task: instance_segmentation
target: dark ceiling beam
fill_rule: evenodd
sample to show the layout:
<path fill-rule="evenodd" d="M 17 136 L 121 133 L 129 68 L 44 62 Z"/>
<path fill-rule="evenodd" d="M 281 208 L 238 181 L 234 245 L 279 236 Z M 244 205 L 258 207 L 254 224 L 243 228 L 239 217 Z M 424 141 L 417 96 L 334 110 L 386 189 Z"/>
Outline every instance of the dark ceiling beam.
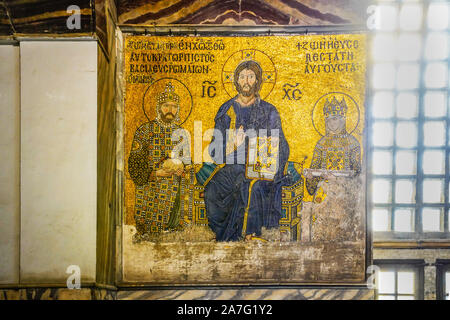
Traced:
<path fill-rule="evenodd" d="M 0 1 L 0 36 L 3 35 L 7 35 L 5 36 L 11 35 L 16 32 L 15 31 L 14 25 L 11 18 L 11 17 L 9 13 L 9 10 L 5 2 L 6 1 Z"/>
<path fill-rule="evenodd" d="M 0 9 L 3 8 L 8 19 L 2 18 L 0 11 L 0 35 L 7 35 L 8 31 L 4 27 L 5 21 L 9 21 L 9 34 L 18 35 L 34 35 L 49 34 L 53 35 L 80 34 L 93 34 L 95 31 L 95 17 L 93 0 L 23 0 L 19 1 L 15 0 L 0 0 Z M 68 7 L 75 4 L 80 10 L 80 28 L 69 29 L 67 26 L 67 20 L 72 15 L 71 11 L 67 12 Z"/>

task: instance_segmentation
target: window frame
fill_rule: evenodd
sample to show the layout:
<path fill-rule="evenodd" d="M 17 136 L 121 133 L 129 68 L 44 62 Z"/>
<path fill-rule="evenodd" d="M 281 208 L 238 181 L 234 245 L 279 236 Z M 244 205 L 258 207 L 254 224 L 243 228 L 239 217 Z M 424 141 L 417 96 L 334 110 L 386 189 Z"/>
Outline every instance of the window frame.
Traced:
<path fill-rule="evenodd" d="M 445 63 L 450 70 L 450 21 L 447 29 L 439 30 L 430 30 L 426 25 L 429 5 L 432 3 L 447 2 L 443 1 L 424 0 L 418 2 L 422 7 L 422 23 L 420 29 L 412 31 L 408 30 L 401 30 L 399 26 L 391 30 L 375 30 L 369 35 L 368 48 L 369 55 L 368 60 L 368 80 L 367 111 L 368 115 L 366 125 L 368 132 L 367 165 L 368 171 L 367 188 L 368 208 L 370 212 L 371 226 L 374 218 L 373 209 L 386 209 L 388 213 L 387 231 L 378 231 L 372 230 L 374 241 L 379 241 L 396 239 L 401 240 L 444 239 L 450 238 L 450 197 L 449 193 L 450 175 L 450 148 L 449 144 L 450 126 L 450 72 L 448 73 L 446 86 L 439 88 L 427 88 L 425 84 L 425 73 L 428 63 Z M 377 60 L 372 56 L 374 39 L 378 35 L 393 35 L 397 40 L 399 35 L 416 34 L 420 36 L 422 44 L 419 59 L 412 61 L 402 61 L 394 57 L 391 61 Z M 385 89 L 373 88 L 373 69 L 376 64 L 385 62 L 392 63 L 397 73 L 399 66 L 407 64 L 416 64 L 419 68 L 419 83 L 416 89 L 401 89 L 396 85 L 392 88 Z M 378 92 L 386 92 L 393 95 L 393 109 L 396 105 L 396 99 L 400 93 L 412 93 L 416 95 L 418 100 L 418 111 L 417 116 L 409 119 L 398 118 L 394 109 L 392 117 L 384 118 L 378 118 L 373 115 L 373 99 Z M 447 55 L 446 59 L 428 60 L 425 55 L 427 35 L 442 33 L 449 37 Z M 429 121 L 443 121 L 445 128 L 444 146 L 424 146 L 424 126 Z M 432 92 L 442 92 L 446 98 L 445 103 L 446 108 L 445 115 L 441 117 L 431 118 L 425 116 L 425 95 Z M 404 121 L 415 124 L 417 128 L 417 144 L 412 147 L 397 146 L 395 133 L 397 124 Z M 423 169 L 423 158 L 425 151 L 434 151 L 441 150 L 444 154 L 444 172 L 440 174 L 424 174 Z M 396 173 L 396 156 L 399 151 L 416 151 L 416 174 L 405 175 Z M 423 188 L 425 179 L 438 179 L 443 182 L 443 201 L 439 203 L 424 203 L 423 198 Z M 374 146 L 373 139 L 373 125 L 380 122 L 393 124 L 393 141 L 391 146 Z M 388 151 L 392 156 L 392 170 L 390 174 L 373 174 L 373 157 L 375 151 Z M 405 179 L 413 182 L 415 190 L 412 203 L 396 203 L 395 194 L 396 182 Z M 377 179 L 383 179 L 389 183 L 391 190 L 391 199 L 386 203 L 375 203 L 372 198 L 373 193 L 372 182 Z M 440 222 L 440 231 L 423 231 L 423 212 L 424 208 L 437 208 L 441 209 Z M 395 210 L 403 208 L 412 210 L 412 231 L 395 231 Z M 398 0 L 389 3 L 381 1 L 377 1 L 377 5 L 392 5 L 400 9 L 405 2 Z M 396 16 L 399 17 L 399 9 Z"/>
<path fill-rule="evenodd" d="M 416 259 L 376 259 L 373 264 L 380 268 L 380 271 L 391 271 L 391 270 L 395 272 L 395 294 L 382 294 L 385 295 L 394 295 L 396 301 L 399 295 L 405 295 L 410 296 L 407 294 L 397 294 L 398 288 L 397 284 L 398 280 L 398 271 L 408 270 L 409 271 L 413 271 L 415 274 L 415 287 L 414 300 L 424 300 L 424 268 L 426 264 L 424 260 Z M 375 288 L 374 299 L 377 300 L 379 295 L 378 288 Z"/>
<path fill-rule="evenodd" d="M 447 297 L 446 290 L 445 275 L 446 273 L 450 273 L 450 259 L 437 259 L 436 262 L 436 299 L 439 300 L 446 300 L 446 295 Z M 450 287 L 449 289 L 448 287 L 449 293 L 450 291 Z M 450 282 L 448 285 L 450 286 Z"/>

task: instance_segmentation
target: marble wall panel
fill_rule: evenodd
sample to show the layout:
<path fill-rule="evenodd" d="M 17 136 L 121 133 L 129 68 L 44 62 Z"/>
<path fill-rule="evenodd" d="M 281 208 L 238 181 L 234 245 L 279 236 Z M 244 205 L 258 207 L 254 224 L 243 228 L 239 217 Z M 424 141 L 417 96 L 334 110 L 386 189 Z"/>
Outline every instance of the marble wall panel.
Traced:
<path fill-rule="evenodd" d="M 97 159 L 97 41 L 26 41 L 20 43 L 21 55 L 21 250 L 20 254 L 21 264 L 20 274 L 22 283 L 65 283 L 67 277 L 66 270 L 71 264 L 80 266 L 82 284 L 95 281 L 96 243 Z"/>
<path fill-rule="evenodd" d="M 19 240 L 20 208 L 20 194 L 19 190 L 20 174 L 19 172 L 20 168 L 20 93 L 19 62 L 19 47 L 11 45 L 0 45 L 0 150 L 0 217 L 1 221 L 0 226 L 0 284 L 6 284 L 17 283 L 19 280 Z"/>

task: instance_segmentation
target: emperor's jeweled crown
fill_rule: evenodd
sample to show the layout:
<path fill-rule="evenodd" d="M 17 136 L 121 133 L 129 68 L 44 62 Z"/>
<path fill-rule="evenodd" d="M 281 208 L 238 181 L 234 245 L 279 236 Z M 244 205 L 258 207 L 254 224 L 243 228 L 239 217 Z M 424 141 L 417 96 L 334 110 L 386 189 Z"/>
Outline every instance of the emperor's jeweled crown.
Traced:
<path fill-rule="evenodd" d="M 170 81 L 169 83 L 167 83 L 165 87 L 164 92 L 160 93 L 157 97 L 157 103 L 160 105 L 164 103 L 169 101 L 179 103 L 179 97 L 175 92 L 175 90 Z"/>
<path fill-rule="evenodd" d="M 347 106 L 345 101 L 343 97 L 341 102 L 339 102 L 333 95 L 333 98 L 331 102 L 327 98 L 324 105 L 323 109 L 323 113 L 326 119 L 327 118 L 331 116 L 340 116 L 345 117 L 347 112 L 348 107 Z"/>

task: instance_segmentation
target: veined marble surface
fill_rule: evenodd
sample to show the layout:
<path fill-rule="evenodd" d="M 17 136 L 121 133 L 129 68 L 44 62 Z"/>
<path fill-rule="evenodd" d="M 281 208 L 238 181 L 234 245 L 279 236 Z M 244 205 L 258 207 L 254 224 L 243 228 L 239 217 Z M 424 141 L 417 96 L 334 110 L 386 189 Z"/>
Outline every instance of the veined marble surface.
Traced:
<path fill-rule="evenodd" d="M 118 5 L 119 23 L 136 25 L 143 24 L 198 24 L 243 25 L 300 25 L 304 26 L 311 25 L 322 25 L 365 24 L 368 0 L 255 0 L 171 0 L 167 1 L 127 0 L 121 0 Z"/>
<path fill-rule="evenodd" d="M 374 294 L 372 290 L 364 289 L 331 289 L 326 288 L 322 289 L 207 289 L 185 290 L 152 290 L 119 291 L 117 295 L 117 299 L 122 300 L 191 300 L 195 299 L 200 300 L 293 300 L 368 300 L 373 299 Z"/>
<path fill-rule="evenodd" d="M 374 291 L 366 289 L 332 289 L 328 288 L 320 289 L 200 289 L 184 290 L 180 289 L 176 290 L 136 290 L 112 291 L 100 289 L 83 288 L 79 290 L 75 290 L 50 288 L 33 288 L 28 289 L 19 289 L 15 290 L 11 289 L 0 290 L 0 300 L 195 300 L 300 300 L 372 300 L 374 296 Z"/>

